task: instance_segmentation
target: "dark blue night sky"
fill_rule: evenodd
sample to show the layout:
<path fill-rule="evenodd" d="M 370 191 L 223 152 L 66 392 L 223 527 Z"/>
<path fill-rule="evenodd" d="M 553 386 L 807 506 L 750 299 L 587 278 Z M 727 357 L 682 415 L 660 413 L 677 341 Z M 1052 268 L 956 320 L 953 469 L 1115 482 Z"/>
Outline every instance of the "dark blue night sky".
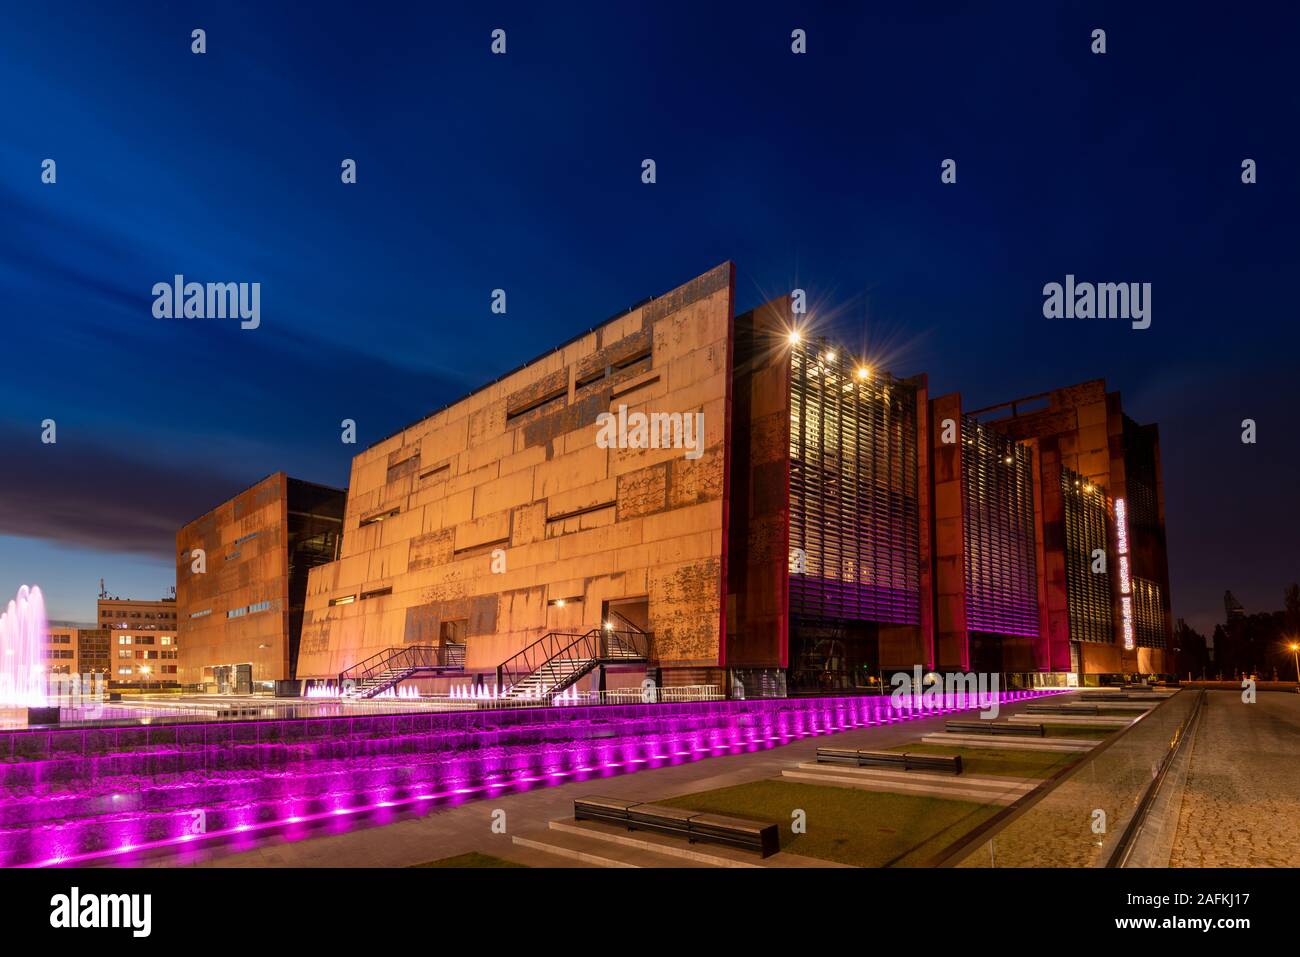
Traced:
<path fill-rule="evenodd" d="M 172 583 L 175 528 L 273 470 L 342 486 L 352 453 L 612 314 L 730 259 L 737 263 L 739 310 L 801 285 L 820 306 L 835 337 L 899 376 L 928 372 L 933 395 L 960 390 L 970 408 L 1103 376 L 1135 418 L 1161 424 L 1175 613 L 1204 628 L 1218 619 L 1229 586 L 1252 611 L 1277 608 L 1297 566 L 1300 430 L 1295 283 L 1300 162 L 1295 54 L 1300 12 L 1261 5 L 1038 3 L 1018 4 L 419 4 L 8 4 L 0 17 L 0 258 L 0 594 L 41 583 L 56 619 L 92 620 L 99 577 L 121 596 L 160 597 Z M 235 321 L 155 320 L 150 289 L 178 272 L 193 280 L 261 282 L 262 327 L 244 332 Z M 1070 273 L 1085 281 L 1152 282 L 1152 326 L 1042 318 L 1042 287 Z M 339 443 L 340 419 L 358 422 L 358 447 Z M 358 185 L 340 184 L 342 158 L 358 160 Z M 489 33 L 507 29 L 508 54 L 491 56 Z M 490 291 L 507 290 L 508 315 L 489 313 Z M 940 184 L 940 162 L 958 160 L 958 184 Z M 789 52 L 794 27 L 808 31 L 808 55 Z M 1092 28 L 1107 30 L 1107 55 L 1089 52 Z M 1242 418 L 1258 421 L 1258 444 L 1240 442 Z M 57 160 L 58 184 L 40 183 L 41 160 Z M 1241 184 L 1241 161 L 1257 160 L 1259 183 Z M 207 30 L 208 53 L 189 52 L 194 27 Z M 44 418 L 58 422 L 57 445 L 39 442 Z M 639 180 L 644 157 L 658 164 L 656 185 Z"/>

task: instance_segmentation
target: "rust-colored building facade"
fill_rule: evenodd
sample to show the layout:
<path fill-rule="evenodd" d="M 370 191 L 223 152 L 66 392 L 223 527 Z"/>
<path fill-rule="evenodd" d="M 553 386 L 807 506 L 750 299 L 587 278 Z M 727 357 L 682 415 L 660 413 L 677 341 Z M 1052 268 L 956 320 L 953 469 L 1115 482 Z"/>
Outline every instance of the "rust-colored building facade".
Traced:
<path fill-rule="evenodd" d="M 1141 425 L 1124 413 L 1119 392 L 1107 391 L 1103 380 L 1093 380 L 969 413 L 983 428 L 1033 449 L 1040 591 L 1040 636 L 1034 647 L 1033 669 L 1081 674 L 1171 674 L 1175 671 L 1173 631 L 1158 429 L 1155 425 Z"/>
<path fill-rule="evenodd" d="M 279 471 L 183 527 L 177 534 L 177 599 L 175 603 L 180 684 L 223 693 L 249 693 L 295 677 L 308 569 L 336 557 L 342 523 L 344 492 L 298 480 Z"/>
<path fill-rule="evenodd" d="M 932 397 L 925 375 L 897 378 L 814 335 L 816 324 L 786 296 L 736 316 L 733 266 L 729 262 L 603 323 L 354 456 L 337 551 L 307 569 L 300 630 L 274 612 L 288 602 L 282 527 L 291 480 L 274 475 L 177 535 L 183 683 L 208 683 L 219 664 L 252 661 L 259 674 L 322 680 L 392 671 L 421 649 L 457 649 L 436 662 L 488 684 L 518 673 L 517 661 L 577 664 L 574 639 L 616 627 L 645 634 L 649 649 L 639 664 L 664 686 L 715 685 L 730 694 L 780 694 L 878 688 L 881 675 L 915 666 L 1055 676 L 1173 672 L 1157 434 L 1122 415 L 1118 397 L 1093 382 L 977 413 L 964 412 L 959 395 Z M 188 574 L 188 549 L 206 542 L 208 578 Z M 1108 570 L 1081 578 L 1079 559 L 1100 547 Z M 266 618 L 230 618 L 230 611 L 269 602 Z M 551 677 L 552 690 L 578 678 Z"/>
<path fill-rule="evenodd" d="M 924 376 L 896 380 L 798 332 L 805 325 L 787 296 L 736 317 L 733 266 L 729 263 L 613 319 L 369 449 L 354 459 L 340 559 L 311 571 L 298 676 L 330 680 L 360 662 L 406 647 L 464 643 L 465 673 L 489 676 L 508 658 L 551 634 L 581 634 L 620 614 L 652 635 L 650 669 L 665 686 L 709 684 L 751 695 L 878 686 L 880 672 L 933 661 L 928 389 Z M 693 453 L 662 446 L 601 447 L 601 416 L 688 415 L 702 413 L 702 441 Z"/>
<path fill-rule="evenodd" d="M 548 633 L 582 634 L 616 614 L 653 634 L 654 658 L 667 684 L 718 682 L 727 660 L 725 619 L 727 434 L 731 393 L 733 270 L 729 263 L 599 326 L 359 454 L 352 465 L 340 560 L 311 570 L 299 675 L 332 678 L 360 660 L 403 645 L 465 644 L 465 671 L 491 674 L 499 664 Z M 681 417 L 681 443 L 661 431 L 621 426 L 656 413 Z M 602 441 L 598 420 L 603 412 L 615 420 L 614 441 Z"/>

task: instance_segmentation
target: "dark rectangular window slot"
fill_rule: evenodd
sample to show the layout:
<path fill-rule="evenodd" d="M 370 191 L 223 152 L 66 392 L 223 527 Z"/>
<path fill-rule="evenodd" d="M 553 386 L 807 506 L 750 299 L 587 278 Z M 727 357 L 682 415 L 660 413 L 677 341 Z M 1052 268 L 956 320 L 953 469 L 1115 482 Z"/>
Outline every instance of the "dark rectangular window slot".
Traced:
<path fill-rule="evenodd" d="M 608 369 L 603 367 L 600 369 L 590 373 L 576 380 L 575 385 L 576 388 L 582 388 L 600 381 L 606 377 L 608 373 Z"/>
<path fill-rule="evenodd" d="M 392 592 L 392 586 L 386 587 L 369 591 L 363 591 L 360 595 L 360 600 L 363 600 L 390 595 Z"/>
<path fill-rule="evenodd" d="M 508 537 L 502 539 L 467 547 L 453 552 L 453 558 L 460 558 L 471 557 L 477 554 L 481 554 L 486 553 L 496 548 L 507 546 L 510 540 Z"/>
<path fill-rule="evenodd" d="M 651 385 L 660 381 L 660 376 L 656 375 L 655 376 L 625 388 L 611 393 L 611 400 L 616 399 Z"/>
<path fill-rule="evenodd" d="M 620 371 L 652 357 L 652 349 L 647 349 L 614 365 L 615 371 Z"/>
<path fill-rule="evenodd" d="M 446 477 L 450 470 L 450 464 L 449 463 L 434 467 L 422 473 L 418 476 L 421 481 L 431 478 L 438 477 Z"/>
<path fill-rule="evenodd" d="M 578 509 L 552 516 L 548 515 L 546 519 L 548 523 L 558 522 L 595 512 L 615 507 L 616 502 L 607 502 Z"/>
<path fill-rule="evenodd" d="M 359 523 L 359 527 L 363 527 L 381 522 L 390 517 L 396 516 L 400 511 L 400 507 L 396 507 L 384 512 L 380 513 L 363 518 Z"/>
<path fill-rule="evenodd" d="M 549 404 L 567 396 L 567 386 L 551 393 L 527 405 L 512 411 L 508 410 L 506 420 L 507 424 L 531 412 L 542 408 Z"/>

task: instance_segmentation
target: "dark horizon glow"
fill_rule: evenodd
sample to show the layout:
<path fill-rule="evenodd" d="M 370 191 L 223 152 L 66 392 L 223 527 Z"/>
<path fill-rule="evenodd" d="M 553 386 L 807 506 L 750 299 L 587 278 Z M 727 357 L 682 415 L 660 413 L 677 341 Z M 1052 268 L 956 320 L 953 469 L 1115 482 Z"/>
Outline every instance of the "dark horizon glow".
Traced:
<path fill-rule="evenodd" d="M 932 396 L 959 390 L 968 409 L 1102 377 L 1137 421 L 1160 424 L 1174 615 L 1209 633 L 1229 587 L 1251 611 L 1278 609 L 1297 569 L 1300 394 L 1292 275 L 1300 256 L 1292 38 L 1300 32 L 1300 10 L 1280 6 L 1229 18 L 1207 3 L 1148 9 L 1121 3 L 1010 4 L 860 12 L 840 4 L 656 5 L 652 11 L 582 2 L 558 11 L 513 3 L 480 11 L 357 7 L 325 1 L 308 17 L 287 3 L 113 9 L 75 1 L 56 19 L 41 7 L 11 7 L 0 31 L 0 88 L 5 89 L 0 171 L 0 295 L 7 320 L 0 411 L 0 594 L 39 582 L 54 620 L 92 621 L 100 577 L 113 595 L 158 599 L 174 581 L 174 531 L 272 471 L 341 488 L 353 453 L 649 295 L 658 295 L 728 259 L 736 262 L 738 312 L 799 286 L 807 289 L 822 331 L 881 371 L 928 374 Z M 1124 321 L 1044 320 L 1042 286 L 1070 274 L 1083 281 L 1152 283 L 1152 327 L 1136 332 Z M 151 288 L 179 273 L 200 282 L 261 282 L 261 327 L 242 331 L 236 321 L 153 318 Z M 509 53 L 489 55 L 489 32 L 508 29 Z M 789 53 L 792 28 L 808 31 L 809 54 Z M 1088 52 L 1093 27 L 1108 30 L 1107 55 Z M 357 446 L 339 443 L 341 419 L 357 420 Z M 957 185 L 939 183 L 941 160 L 958 160 Z M 358 161 L 358 184 L 339 183 L 342 159 Z M 40 183 L 40 162 L 58 161 L 58 185 Z M 1244 157 L 1258 162 L 1258 184 L 1239 182 Z M 507 315 L 489 313 L 494 288 L 507 290 Z M 58 444 L 40 444 L 42 420 L 58 422 Z M 639 182 L 643 158 L 657 160 L 658 183 Z M 208 53 L 189 52 L 194 27 L 207 30 Z M 1258 423 L 1257 445 L 1239 441 L 1244 418 Z"/>

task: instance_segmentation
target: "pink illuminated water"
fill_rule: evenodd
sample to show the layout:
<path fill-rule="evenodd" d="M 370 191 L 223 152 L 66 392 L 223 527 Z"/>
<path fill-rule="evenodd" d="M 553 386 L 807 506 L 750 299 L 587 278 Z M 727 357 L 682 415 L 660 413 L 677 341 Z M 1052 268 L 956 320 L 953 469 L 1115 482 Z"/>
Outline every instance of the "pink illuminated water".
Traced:
<path fill-rule="evenodd" d="M 47 625 L 44 601 L 39 587 L 22 585 L 19 589 L 16 598 L 8 603 L 7 609 L 0 617 L 0 706 L 19 707 L 43 707 L 47 705 L 45 660 L 44 656 Z"/>
<path fill-rule="evenodd" d="M 145 726 L 0 731 L 0 866 L 126 861 L 149 849 L 191 847 L 210 839 L 246 842 L 274 830 L 291 839 L 307 835 L 307 827 L 386 823 L 399 811 L 419 813 L 438 805 L 778 746 L 802 738 L 950 713 L 963 706 L 876 697 L 789 699 L 405 713 Z M 997 696 L 1005 703 L 1052 692 L 1016 691 Z"/>

